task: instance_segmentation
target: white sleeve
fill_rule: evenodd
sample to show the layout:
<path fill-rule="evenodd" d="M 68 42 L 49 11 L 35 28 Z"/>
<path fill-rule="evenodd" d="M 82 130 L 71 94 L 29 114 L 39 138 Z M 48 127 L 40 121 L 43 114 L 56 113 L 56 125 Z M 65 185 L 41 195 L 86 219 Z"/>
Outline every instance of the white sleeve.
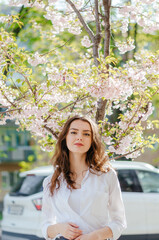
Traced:
<path fill-rule="evenodd" d="M 47 231 L 48 226 L 55 224 L 56 224 L 56 217 L 54 215 L 53 210 L 53 206 L 52 197 L 50 193 L 49 187 L 49 183 L 50 183 L 51 178 L 50 176 L 46 178 L 45 178 L 43 182 L 43 192 L 42 209 L 42 226 L 41 224 L 42 229 L 42 233 L 43 237 L 47 240 L 51 240 L 51 238 L 48 238 Z"/>
<path fill-rule="evenodd" d="M 122 198 L 120 185 L 118 180 L 116 172 L 113 170 L 109 170 L 111 171 L 110 188 L 109 207 L 109 211 L 110 221 L 108 225 L 112 231 L 113 232 L 113 236 L 112 240 L 115 240 L 119 238 L 122 232 L 127 226 L 125 214 L 125 210 Z"/>

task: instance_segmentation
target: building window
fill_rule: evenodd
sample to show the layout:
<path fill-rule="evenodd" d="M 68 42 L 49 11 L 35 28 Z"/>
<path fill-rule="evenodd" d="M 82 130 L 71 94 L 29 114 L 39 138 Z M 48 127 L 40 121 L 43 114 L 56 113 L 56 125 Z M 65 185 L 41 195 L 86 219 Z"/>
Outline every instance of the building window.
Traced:
<path fill-rule="evenodd" d="M 24 139 L 22 134 L 17 134 L 16 137 L 17 146 L 24 146 Z"/>
<path fill-rule="evenodd" d="M 11 146 L 12 144 L 12 136 L 10 135 L 3 135 L 5 134 L 1 135 L 1 142 L 4 147 L 4 145 L 7 146 Z"/>

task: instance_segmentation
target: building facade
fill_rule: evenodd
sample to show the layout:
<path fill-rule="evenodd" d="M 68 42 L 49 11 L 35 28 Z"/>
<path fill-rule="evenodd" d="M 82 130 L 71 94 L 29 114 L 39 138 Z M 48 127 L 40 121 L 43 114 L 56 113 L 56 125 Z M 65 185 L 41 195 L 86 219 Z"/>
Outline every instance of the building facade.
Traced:
<path fill-rule="evenodd" d="M 36 157 L 35 152 L 33 148 L 34 144 L 33 140 L 31 138 L 30 133 L 26 131 L 22 131 L 18 130 L 18 127 L 19 126 L 15 125 L 14 121 L 8 121 L 6 125 L 0 125 L 0 202 L 2 201 L 5 194 L 10 190 L 17 180 L 19 172 L 20 167 L 19 163 L 22 161 L 29 161 L 29 159 L 36 160 Z"/>

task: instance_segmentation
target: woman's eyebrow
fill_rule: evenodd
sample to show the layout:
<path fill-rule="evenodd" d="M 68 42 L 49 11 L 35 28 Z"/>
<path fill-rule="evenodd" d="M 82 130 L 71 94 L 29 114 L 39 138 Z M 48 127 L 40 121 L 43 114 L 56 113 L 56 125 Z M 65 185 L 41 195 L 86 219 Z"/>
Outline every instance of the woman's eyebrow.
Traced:
<path fill-rule="evenodd" d="M 70 130 L 74 130 L 79 131 L 79 129 L 74 128 L 70 128 Z M 82 131 L 87 131 L 91 132 L 91 130 L 84 130 Z"/>

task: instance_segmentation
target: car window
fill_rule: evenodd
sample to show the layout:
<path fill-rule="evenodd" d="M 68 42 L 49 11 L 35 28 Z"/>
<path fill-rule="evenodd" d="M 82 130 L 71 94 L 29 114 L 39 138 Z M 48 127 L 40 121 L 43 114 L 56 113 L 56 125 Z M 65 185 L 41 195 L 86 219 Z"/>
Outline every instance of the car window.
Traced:
<path fill-rule="evenodd" d="M 137 170 L 137 175 L 143 190 L 143 192 L 148 193 L 159 193 L 159 174 L 152 172 L 140 170 Z"/>
<path fill-rule="evenodd" d="M 122 192 L 142 192 L 142 189 L 138 180 L 136 176 L 136 175 L 135 171 L 131 170 L 123 169 L 121 170 L 117 170 L 118 174 L 118 178 L 119 180 Z"/>
<path fill-rule="evenodd" d="M 42 183 L 45 177 L 45 176 L 28 175 L 28 176 L 21 178 L 20 179 L 16 186 L 11 190 L 10 195 L 13 196 L 28 196 L 39 192 L 42 191 Z"/>

